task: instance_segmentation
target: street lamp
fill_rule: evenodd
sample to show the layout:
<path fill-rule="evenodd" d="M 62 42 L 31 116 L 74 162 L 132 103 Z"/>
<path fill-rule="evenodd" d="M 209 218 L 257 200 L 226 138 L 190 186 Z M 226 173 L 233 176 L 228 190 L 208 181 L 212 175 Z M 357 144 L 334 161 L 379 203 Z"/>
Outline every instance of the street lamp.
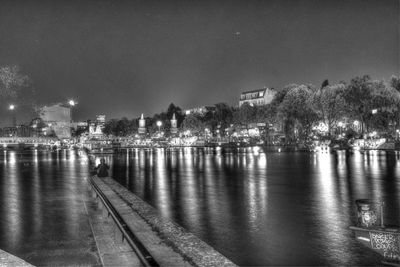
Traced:
<path fill-rule="evenodd" d="M 9 106 L 9 110 L 10 110 L 12 115 L 12 119 L 13 127 L 16 127 L 16 120 L 15 111 L 14 111 L 16 107 L 14 104 L 10 104 Z"/>
<path fill-rule="evenodd" d="M 72 113 L 73 107 L 77 105 L 78 104 L 75 100 L 71 99 L 68 101 L 68 105 L 70 106 L 70 112 L 71 122 L 73 121 L 72 118 Z"/>
<path fill-rule="evenodd" d="M 162 122 L 161 121 L 157 121 L 156 124 L 158 126 L 158 130 L 160 133 L 160 127 L 162 126 Z"/>

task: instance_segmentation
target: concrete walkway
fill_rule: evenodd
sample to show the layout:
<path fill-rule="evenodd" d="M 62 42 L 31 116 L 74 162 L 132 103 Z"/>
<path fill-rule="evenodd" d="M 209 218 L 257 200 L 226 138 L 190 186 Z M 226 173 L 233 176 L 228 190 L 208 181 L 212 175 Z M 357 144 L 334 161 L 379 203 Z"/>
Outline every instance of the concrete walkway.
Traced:
<path fill-rule="evenodd" d="M 13 266 L 27 267 L 34 266 L 30 264 L 19 258 L 4 251 L 0 249 L 0 267 Z"/>
<path fill-rule="evenodd" d="M 90 223 L 100 257 L 103 266 L 143 266 L 135 253 L 127 243 L 122 241 L 122 237 L 120 232 L 112 220 L 107 214 L 106 209 L 101 205 L 100 200 L 94 198 L 94 196 L 84 201 L 88 212 Z"/>
<path fill-rule="evenodd" d="M 112 179 L 93 177 L 92 180 L 118 212 L 130 230 L 134 233 L 136 237 L 147 250 L 160 266 L 191 266 L 208 267 L 217 266 L 234 267 L 236 265 L 203 241 L 183 228 L 171 221 L 162 217 L 155 209 Z"/>

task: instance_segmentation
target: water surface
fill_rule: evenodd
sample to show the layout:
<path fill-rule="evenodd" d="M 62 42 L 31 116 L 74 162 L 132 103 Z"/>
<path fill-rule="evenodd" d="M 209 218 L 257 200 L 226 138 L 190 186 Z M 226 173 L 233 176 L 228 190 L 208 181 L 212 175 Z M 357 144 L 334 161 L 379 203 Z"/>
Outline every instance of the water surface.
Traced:
<path fill-rule="evenodd" d="M 47 151 L 27 151 L 0 151 L 0 248 L 38 266 L 71 265 L 81 265 L 88 266 L 101 264 L 97 251 L 96 245 L 89 222 L 84 200 L 87 196 L 88 157 L 75 151 L 60 150 L 51 152 Z"/>
<path fill-rule="evenodd" d="M 400 178 L 400 165 L 399 154 L 373 151 L 365 154 L 348 154 L 344 152 L 311 154 L 307 153 L 266 153 L 258 147 L 235 151 L 226 151 L 218 149 L 204 149 L 186 148 L 169 150 L 163 149 L 136 149 L 106 159 L 112 166 L 112 174 L 115 179 L 156 208 L 163 215 L 175 221 L 202 239 L 239 265 L 380 265 L 380 258 L 375 253 L 363 247 L 354 240 L 352 232 L 347 228 L 355 222 L 354 200 L 362 198 L 384 199 L 387 224 L 399 224 Z"/>

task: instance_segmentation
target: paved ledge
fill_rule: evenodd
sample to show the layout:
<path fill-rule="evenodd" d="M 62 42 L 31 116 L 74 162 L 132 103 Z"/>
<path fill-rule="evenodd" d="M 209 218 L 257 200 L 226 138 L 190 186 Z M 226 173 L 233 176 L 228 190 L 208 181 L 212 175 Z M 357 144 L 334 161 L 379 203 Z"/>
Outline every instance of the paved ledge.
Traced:
<path fill-rule="evenodd" d="M 154 208 L 112 179 L 110 178 L 103 178 L 93 177 L 93 181 L 107 197 L 117 210 L 134 233 L 161 266 L 196 266 L 200 267 L 223 266 L 236 266 L 235 264 L 193 234 L 171 221 L 161 216 Z"/>
<path fill-rule="evenodd" d="M 0 265 L 1 267 L 6 266 L 14 266 L 29 267 L 34 266 L 15 256 L 0 249 Z"/>

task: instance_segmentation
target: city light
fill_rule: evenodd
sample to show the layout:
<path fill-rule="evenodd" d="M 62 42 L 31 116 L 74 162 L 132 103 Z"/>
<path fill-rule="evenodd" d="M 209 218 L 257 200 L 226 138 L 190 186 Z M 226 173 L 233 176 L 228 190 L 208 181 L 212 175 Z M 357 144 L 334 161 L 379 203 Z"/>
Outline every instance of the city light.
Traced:
<path fill-rule="evenodd" d="M 158 126 L 158 130 L 160 133 L 160 127 L 162 126 L 162 122 L 161 121 L 157 121 L 156 124 Z"/>
<path fill-rule="evenodd" d="M 68 104 L 72 107 L 76 105 L 77 103 L 73 100 L 69 100 Z"/>
<path fill-rule="evenodd" d="M 12 105 L 9 105 L 9 110 L 14 110 L 15 109 L 15 105 L 14 104 L 10 104 Z"/>

